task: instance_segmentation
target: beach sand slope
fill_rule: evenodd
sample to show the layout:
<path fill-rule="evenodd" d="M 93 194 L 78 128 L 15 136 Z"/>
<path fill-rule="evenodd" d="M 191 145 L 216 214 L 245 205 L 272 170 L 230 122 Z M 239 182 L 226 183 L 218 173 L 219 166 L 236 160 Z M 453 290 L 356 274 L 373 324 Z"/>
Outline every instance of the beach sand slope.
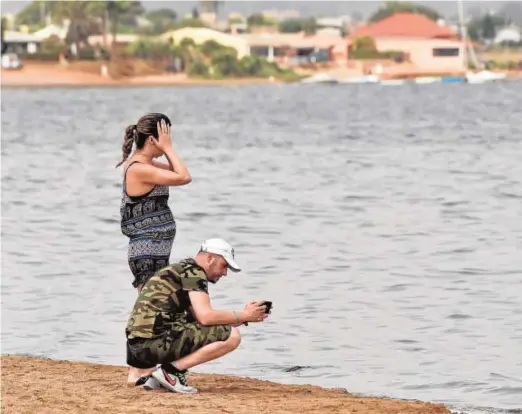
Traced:
<path fill-rule="evenodd" d="M 126 385 L 127 367 L 55 360 L 24 356 L 5 356 L 1 357 L 2 387 L 2 412 L 7 413 L 167 413 L 191 414 L 230 413 L 298 413 L 302 414 L 317 413 L 349 413 L 368 414 L 373 413 L 400 414 L 451 414 L 443 404 L 432 404 L 423 402 L 361 397 L 348 394 L 344 389 L 324 389 L 316 386 L 298 385 L 283 385 L 271 382 L 232 376 L 205 374 L 191 374 L 188 378 L 190 384 L 199 387 L 199 395 L 181 395 L 159 390 L 149 391 Z"/>

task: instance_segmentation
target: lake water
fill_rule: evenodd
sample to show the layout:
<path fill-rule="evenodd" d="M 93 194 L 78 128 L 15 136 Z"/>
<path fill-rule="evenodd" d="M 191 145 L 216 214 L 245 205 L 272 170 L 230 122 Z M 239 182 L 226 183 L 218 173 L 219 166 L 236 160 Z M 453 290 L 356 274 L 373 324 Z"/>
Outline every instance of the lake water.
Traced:
<path fill-rule="evenodd" d="M 167 112 L 175 124 L 173 142 L 192 172 L 192 184 L 171 190 L 170 204 L 178 223 L 178 232 L 171 261 L 195 254 L 202 239 L 218 236 L 231 240 L 244 273 L 231 275 L 210 288 L 215 308 L 241 309 L 248 300 L 265 299 L 275 302 L 272 317 L 264 323 L 241 328 L 244 339 L 239 351 L 194 371 L 234 374 L 284 382 L 346 387 L 350 392 L 446 402 L 453 409 L 469 412 L 514 412 L 522 403 L 522 82 L 484 85 L 425 85 L 387 86 L 265 85 L 229 87 L 6 89 L 2 90 L 2 354 L 25 353 L 57 358 L 125 365 L 124 326 L 136 295 L 126 260 L 127 239 L 120 233 L 121 170 L 113 168 L 120 159 L 124 128 L 148 111 Z"/>

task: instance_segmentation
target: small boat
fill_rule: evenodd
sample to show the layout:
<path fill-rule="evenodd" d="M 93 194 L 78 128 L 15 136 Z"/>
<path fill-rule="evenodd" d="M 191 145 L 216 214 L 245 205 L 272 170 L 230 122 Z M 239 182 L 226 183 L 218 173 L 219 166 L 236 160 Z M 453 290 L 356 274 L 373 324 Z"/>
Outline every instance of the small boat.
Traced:
<path fill-rule="evenodd" d="M 303 79 L 299 82 L 308 84 L 311 83 L 318 83 L 335 84 L 339 83 L 338 79 L 335 77 L 331 75 L 323 73 L 319 73 Z"/>
<path fill-rule="evenodd" d="M 382 80 L 379 82 L 381 85 L 390 86 L 397 86 L 402 85 L 406 83 L 406 80 L 404 79 L 385 79 L 387 80 Z"/>
<path fill-rule="evenodd" d="M 378 76 L 376 75 L 366 75 L 364 76 L 360 76 L 347 78 L 340 81 L 340 83 L 347 84 L 375 84 L 379 82 L 380 80 Z"/>
<path fill-rule="evenodd" d="M 442 78 L 440 77 L 425 76 L 423 77 L 418 77 L 413 79 L 414 83 L 419 84 L 425 84 L 438 83 L 442 81 Z"/>
<path fill-rule="evenodd" d="M 444 83 L 464 83 L 466 82 L 466 78 L 462 76 L 446 76 L 441 78 L 441 82 Z"/>
<path fill-rule="evenodd" d="M 483 70 L 475 73 L 473 72 L 468 72 L 466 75 L 466 81 L 472 84 L 476 84 L 488 82 L 493 82 L 503 80 L 508 76 L 504 73 L 497 73 L 486 70 Z"/>

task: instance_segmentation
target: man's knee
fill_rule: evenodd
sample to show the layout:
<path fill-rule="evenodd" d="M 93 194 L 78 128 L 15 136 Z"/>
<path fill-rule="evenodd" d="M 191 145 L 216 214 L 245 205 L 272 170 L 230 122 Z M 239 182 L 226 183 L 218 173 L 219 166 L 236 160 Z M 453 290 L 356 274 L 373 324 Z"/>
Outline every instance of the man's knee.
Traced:
<path fill-rule="evenodd" d="M 240 332 L 236 327 L 232 327 L 230 335 L 226 342 L 231 348 L 231 349 L 235 349 L 240 345 L 241 341 L 241 337 Z"/>

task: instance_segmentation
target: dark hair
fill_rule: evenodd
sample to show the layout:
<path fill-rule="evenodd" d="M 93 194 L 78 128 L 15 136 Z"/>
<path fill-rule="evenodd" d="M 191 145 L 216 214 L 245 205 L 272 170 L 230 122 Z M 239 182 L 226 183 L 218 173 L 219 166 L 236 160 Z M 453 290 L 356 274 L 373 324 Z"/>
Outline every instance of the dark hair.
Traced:
<path fill-rule="evenodd" d="M 143 116 L 139 119 L 137 124 L 128 126 L 125 130 L 124 142 L 122 148 L 123 158 L 115 167 L 119 167 L 129 156 L 132 151 L 133 145 L 135 144 L 137 149 L 143 148 L 148 137 L 152 135 L 157 139 L 158 137 L 157 123 L 164 119 L 169 126 L 172 125 L 170 120 L 166 115 L 159 113 L 150 113 Z"/>

